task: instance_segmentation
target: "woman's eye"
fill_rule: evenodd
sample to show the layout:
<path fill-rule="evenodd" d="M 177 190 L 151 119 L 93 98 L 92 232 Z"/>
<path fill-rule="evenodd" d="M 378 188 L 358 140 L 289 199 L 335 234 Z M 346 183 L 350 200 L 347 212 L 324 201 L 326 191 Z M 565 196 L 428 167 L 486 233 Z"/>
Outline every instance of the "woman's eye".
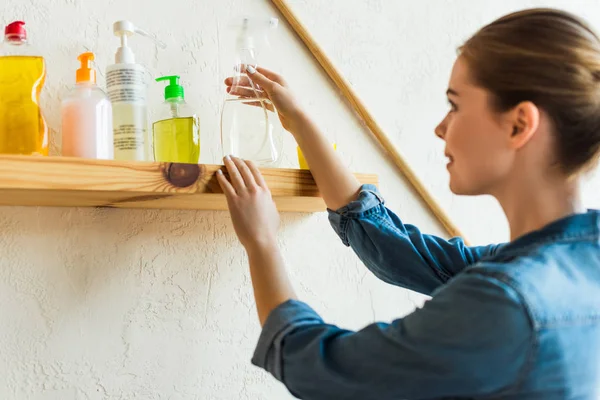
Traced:
<path fill-rule="evenodd" d="M 450 112 L 455 112 L 457 111 L 457 107 L 455 103 L 449 100 Z"/>

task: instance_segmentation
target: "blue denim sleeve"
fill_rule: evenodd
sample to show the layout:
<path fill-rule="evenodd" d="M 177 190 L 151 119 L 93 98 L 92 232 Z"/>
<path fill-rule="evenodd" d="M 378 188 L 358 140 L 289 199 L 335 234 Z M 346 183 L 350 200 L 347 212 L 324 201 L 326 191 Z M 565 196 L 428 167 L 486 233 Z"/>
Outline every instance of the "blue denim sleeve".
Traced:
<path fill-rule="evenodd" d="M 345 245 L 351 247 L 365 265 L 379 278 L 388 283 L 428 295 L 466 267 L 473 264 L 494 253 L 500 245 L 493 245 L 472 247 L 466 246 L 461 237 L 448 240 L 432 235 L 423 234 L 415 226 L 403 223 L 394 213 L 384 206 L 384 202 L 376 187 L 372 185 L 363 185 L 357 200 L 336 211 L 328 210 L 330 223 Z"/>
<path fill-rule="evenodd" d="M 256 365 L 267 370 L 283 383 L 295 397 L 310 399 L 413 399 L 459 397 L 477 397 L 483 395 L 500 395 L 511 389 L 525 372 L 533 345 L 533 327 L 519 295 L 508 285 L 494 278 L 465 272 L 441 289 L 422 308 L 403 318 L 389 323 L 374 323 L 357 332 L 342 329 L 324 323 L 316 312 L 302 302 L 288 301 L 274 310 L 266 321 L 252 361 Z"/>

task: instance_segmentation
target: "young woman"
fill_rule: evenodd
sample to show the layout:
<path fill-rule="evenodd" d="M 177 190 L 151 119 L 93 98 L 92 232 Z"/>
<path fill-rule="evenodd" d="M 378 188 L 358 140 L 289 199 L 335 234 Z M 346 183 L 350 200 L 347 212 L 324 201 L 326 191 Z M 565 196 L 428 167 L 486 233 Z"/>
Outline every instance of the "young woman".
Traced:
<path fill-rule="evenodd" d="M 227 197 L 236 233 L 247 251 L 259 318 L 263 328 L 252 362 L 275 375 L 295 396 L 306 399 L 431 399 L 435 398 L 560 399 L 600 399 L 600 212 L 584 209 L 579 201 L 579 178 L 600 156 L 600 38 L 574 15 L 552 9 L 534 9 L 508 15 L 481 29 L 461 47 L 451 75 L 447 94 L 451 108 L 434 132 L 445 142 L 451 191 L 464 195 L 490 194 L 499 201 L 511 226 L 509 243 L 469 248 L 458 238 L 447 240 L 422 233 L 415 227 L 404 223 L 386 207 L 375 187 L 361 186 L 335 155 L 325 137 L 295 101 L 282 78 L 265 69 L 247 68 L 248 75 L 275 104 L 281 120 L 301 147 L 329 210 L 331 223 L 345 245 L 350 245 L 371 271 L 386 282 L 432 296 L 421 309 L 391 323 L 374 323 L 355 333 L 325 323 L 313 309 L 296 299 L 276 243 L 279 218 L 264 180 L 254 165 L 232 157 L 224 160 L 231 179 L 219 173 L 219 181 Z"/>

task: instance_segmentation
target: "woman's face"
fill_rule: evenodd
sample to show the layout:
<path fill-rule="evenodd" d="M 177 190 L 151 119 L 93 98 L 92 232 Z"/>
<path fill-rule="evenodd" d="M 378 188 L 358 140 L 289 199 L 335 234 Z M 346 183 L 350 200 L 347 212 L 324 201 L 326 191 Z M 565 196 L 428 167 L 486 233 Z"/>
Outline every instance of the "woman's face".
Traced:
<path fill-rule="evenodd" d="M 436 135 L 446 142 L 445 153 L 449 160 L 447 167 L 450 175 L 450 188 L 454 194 L 470 195 L 491 194 L 504 180 L 510 171 L 514 156 L 507 139 L 511 135 L 512 126 L 508 119 L 502 114 L 491 109 L 491 93 L 473 84 L 467 63 L 460 56 L 454 65 L 449 84 L 447 95 L 451 109 L 435 130 Z"/>

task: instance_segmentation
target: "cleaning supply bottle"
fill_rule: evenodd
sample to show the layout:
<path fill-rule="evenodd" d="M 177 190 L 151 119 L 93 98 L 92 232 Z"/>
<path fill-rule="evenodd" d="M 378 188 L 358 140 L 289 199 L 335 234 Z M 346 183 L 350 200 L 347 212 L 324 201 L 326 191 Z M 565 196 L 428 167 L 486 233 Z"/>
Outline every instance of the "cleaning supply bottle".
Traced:
<path fill-rule="evenodd" d="M 80 68 L 76 72 L 76 84 L 61 103 L 62 128 L 62 156 L 102 159 L 113 159 L 113 144 L 112 109 L 111 104 L 105 92 L 96 85 L 96 72 L 91 64 L 94 59 L 94 53 L 88 52 L 79 55 Z"/>
<path fill-rule="evenodd" d="M 136 63 L 135 57 L 131 49 L 128 45 L 128 37 L 137 34 L 150 38 L 158 45 L 164 49 L 164 44 L 146 32 L 138 28 L 131 21 L 116 21 L 113 26 L 114 34 L 120 38 L 121 45 L 118 49 L 115 56 L 115 64 L 107 66 L 107 91 L 113 110 L 114 156 L 116 160 L 150 160 L 150 140 L 148 133 L 147 93 L 146 70 L 143 65 Z"/>
<path fill-rule="evenodd" d="M 40 95 L 44 85 L 46 76 L 45 60 L 30 44 L 27 39 L 27 33 L 23 21 L 15 21 L 6 26 L 4 40 L 0 46 L 0 153 L 11 154 L 36 155 L 48 155 L 49 139 L 47 125 L 40 107 Z"/>
<path fill-rule="evenodd" d="M 184 89 L 179 83 L 180 76 L 165 76 L 156 79 L 156 82 L 169 81 L 169 85 L 165 86 L 164 95 L 165 100 L 160 119 L 153 124 L 153 137 L 154 159 L 161 162 L 198 163 L 200 151 L 199 117 L 191 111 L 184 99 Z"/>
<path fill-rule="evenodd" d="M 277 27 L 278 21 L 275 17 L 268 20 L 244 18 L 237 28 L 237 34 L 234 40 L 234 50 L 230 64 L 233 68 L 229 75 L 233 80 L 231 90 L 225 94 L 221 115 L 221 144 L 224 155 L 233 155 L 244 159 L 253 161 L 257 164 L 264 167 L 273 167 L 278 164 L 282 152 L 283 140 L 283 129 L 274 105 L 248 77 L 246 71 L 247 65 L 255 68 L 263 63 L 273 69 L 275 54 L 268 38 L 270 33 Z"/>

